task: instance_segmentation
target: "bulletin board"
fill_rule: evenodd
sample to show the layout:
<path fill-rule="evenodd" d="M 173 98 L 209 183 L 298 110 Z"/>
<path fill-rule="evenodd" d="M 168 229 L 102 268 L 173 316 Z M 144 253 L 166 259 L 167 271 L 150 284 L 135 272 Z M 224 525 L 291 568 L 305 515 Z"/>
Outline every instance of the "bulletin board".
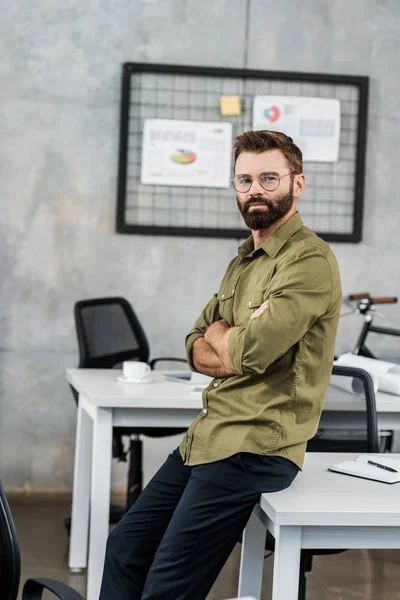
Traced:
<path fill-rule="evenodd" d="M 134 63 L 125 63 L 122 68 L 122 79 L 117 202 L 116 229 L 118 233 L 133 234 L 244 238 L 250 235 L 237 208 L 234 189 L 179 186 L 145 185 L 140 182 L 143 131 L 145 119 L 174 119 L 196 121 L 231 122 L 234 136 L 252 128 L 252 108 L 254 95 L 297 96 L 340 99 L 340 137 L 339 160 L 333 163 L 313 162 L 304 163 L 307 186 L 298 203 L 298 209 L 305 224 L 328 242 L 360 242 L 362 237 L 363 197 L 367 129 L 368 77 L 358 76 L 300 73 Z M 220 113 L 220 96 L 240 96 L 241 115 L 223 117 Z"/>

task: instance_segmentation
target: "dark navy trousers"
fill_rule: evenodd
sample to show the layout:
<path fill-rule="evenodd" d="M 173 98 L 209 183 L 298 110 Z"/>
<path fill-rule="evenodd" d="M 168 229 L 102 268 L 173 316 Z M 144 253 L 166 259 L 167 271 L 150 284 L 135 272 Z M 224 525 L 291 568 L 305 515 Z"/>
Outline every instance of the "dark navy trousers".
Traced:
<path fill-rule="evenodd" d="M 291 484 L 299 470 L 296 465 L 287 459 L 275 456 L 264 456 L 242 452 L 223 460 L 195 466 L 185 466 L 178 448 L 168 458 L 145 488 L 135 503 L 108 536 L 100 600 L 204 600 L 243 531 L 255 505 L 262 493 L 282 490 Z"/>

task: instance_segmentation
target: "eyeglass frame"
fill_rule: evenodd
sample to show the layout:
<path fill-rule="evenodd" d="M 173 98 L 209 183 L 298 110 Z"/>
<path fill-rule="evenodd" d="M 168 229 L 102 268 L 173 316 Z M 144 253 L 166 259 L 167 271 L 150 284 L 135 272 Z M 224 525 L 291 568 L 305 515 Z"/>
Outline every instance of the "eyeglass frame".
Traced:
<path fill-rule="evenodd" d="M 297 175 L 291 171 L 285 174 L 280 176 L 274 172 L 269 172 L 267 171 L 262 173 L 257 177 L 252 177 L 247 174 L 237 174 L 230 180 L 233 187 L 238 193 L 247 193 L 251 188 L 253 184 L 255 179 L 257 179 L 261 187 L 266 191 L 272 192 L 277 190 L 280 185 L 280 180 L 284 177 L 290 175 Z M 247 190 L 243 191 L 238 190 L 235 186 L 234 183 L 235 178 L 240 176 L 244 176 L 247 175 L 251 178 L 251 182 L 249 187 Z M 278 180 L 278 184 L 273 190 L 265 188 L 260 181 L 260 177 L 265 174 L 270 175 L 274 177 Z"/>

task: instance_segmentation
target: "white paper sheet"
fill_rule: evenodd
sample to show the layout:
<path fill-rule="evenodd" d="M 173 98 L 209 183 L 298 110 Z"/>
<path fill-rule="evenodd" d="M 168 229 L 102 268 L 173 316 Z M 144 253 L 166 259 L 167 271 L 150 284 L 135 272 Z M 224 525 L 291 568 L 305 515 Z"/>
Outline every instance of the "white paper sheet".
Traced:
<path fill-rule="evenodd" d="M 232 150 L 232 124 L 225 122 L 208 122 L 154 119 L 147 119 L 144 123 L 142 150 L 141 183 L 148 185 L 183 186 L 226 188 L 230 187 Z"/>
<path fill-rule="evenodd" d="M 317 98 L 311 97 L 279 96 L 255 96 L 253 103 L 253 130 L 265 129 L 281 131 L 293 138 L 294 142 L 301 148 L 304 161 L 323 162 L 337 162 L 339 157 L 340 127 L 340 101 L 336 99 Z"/>

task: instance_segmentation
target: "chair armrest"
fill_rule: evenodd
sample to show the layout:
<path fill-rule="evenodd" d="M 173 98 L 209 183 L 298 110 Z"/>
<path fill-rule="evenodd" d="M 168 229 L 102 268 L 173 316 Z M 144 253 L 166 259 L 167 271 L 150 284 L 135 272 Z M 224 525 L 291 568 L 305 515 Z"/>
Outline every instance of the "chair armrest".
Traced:
<path fill-rule="evenodd" d="M 41 600 L 42 598 L 43 590 L 46 589 L 52 592 L 56 596 L 62 600 L 85 600 L 84 597 L 75 590 L 66 584 L 51 578 L 35 578 L 33 579 L 28 579 L 25 583 L 22 594 L 22 600 Z"/>
<path fill-rule="evenodd" d="M 367 414 L 367 432 L 369 448 L 370 452 L 379 453 L 379 441 L 376 409 L 375 394 L 372 377 L 368 372 L 357 367 L 352 367 L 337 365 L 333 365 L 332 374 L 360 379 L 364 387 L 366 402 L 368 407 Z"/>
<path fill-rule="evenodd" d="M 187 360 L 186 359 L 170 357 L 161 357 L 153 359 L 149 363 L 151 369 L 153 369 L 155 364 L 160 361 L 164 361 L 181 362 L 187 364 Z"/>

